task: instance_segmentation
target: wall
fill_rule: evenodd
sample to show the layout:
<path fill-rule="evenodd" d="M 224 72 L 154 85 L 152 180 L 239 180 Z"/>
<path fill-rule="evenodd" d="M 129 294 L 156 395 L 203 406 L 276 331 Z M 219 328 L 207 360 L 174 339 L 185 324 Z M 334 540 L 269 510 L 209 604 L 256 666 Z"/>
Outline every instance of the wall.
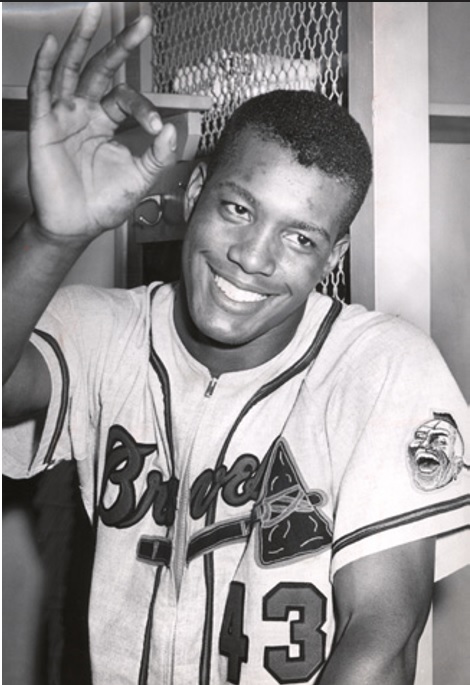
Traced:
<path fill-rule="evenodd" d="M 468 2 L 428 2 L 429 20 L 429 60 L 430 80 L 429 87 L 430 99 L 431 103 L 464 104 L 470 104 L 470 80 L 468 76 L 468 67 L 470 60 L 470 43 L 469 39 L 470 23 L 470 8 Z"/>
<path fill-rule="evenodd" d="M 469 266 L 470 254 L 470 195 L 469 191 L 470 167 L 470 144 L 443 144 L 433 143 L 431 149 L 431 334 L 440 349 L 466 398 L 470 403 L 470 355 L 468 351 L 470 344 L 470 270 Z"/>
<path fill-rule="evenodd" d="M 470 145 L 467 137 L 467 142 L 459 144 L 432 143 L 431 148 L 430 168 L 431 180 L 431 335 L 438 345 L 468 402 L 470 403 L 470 357 L 468 350 L 470 343 L 470 304 L 468 294 L 470 290 L 470 195 L 468 191 L 470 179 Z M 470 62 L 470 4 L 466 2 L 429 2 L 429 60 L 430 80 L 429 84 L 430 100 L 432 104 L 459 106 L 466 105 L 470 109 L 470 80 L 467 75 Z"/>
<path fill-rule="evenodd" d="M 469 342 L 470 310 L 465 300 L 469 291 L 468 246 L 468 195 L 464 189 L 469 177 L 467 145 L 455 143 L 446 149 L 429 141 L 440 139 L 436 136 L 435 117 L 431 117 L 432 129 L 428 132 L 430 103 L 455 114 L 456 105 L 460 116 L 458 132 L 470 141 L 470 80 L 467 73 L 470 60 L 470 3 L 352 3 L 348 4 L 350 29 L 349 80 L 350 110 L 361 123 L 373 147 L 375 162 L 375 180 L 365 204 L 352 228 L 351 265 L 353 301 L 405 318 L 432 335 L 470 403 L 470 377 L 466 351 Z M 448 134 L 450 117 L 445 116 Z"/>

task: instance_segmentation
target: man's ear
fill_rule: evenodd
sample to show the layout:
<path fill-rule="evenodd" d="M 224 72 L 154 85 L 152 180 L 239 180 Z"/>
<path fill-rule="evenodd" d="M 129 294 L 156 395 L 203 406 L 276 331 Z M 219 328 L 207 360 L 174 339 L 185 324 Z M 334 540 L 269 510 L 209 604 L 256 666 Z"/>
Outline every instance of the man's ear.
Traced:
<path fill-rule="evenodd" d="M 185 193 L 184 204 L 184 217 L 186 222 L 188 221 L 203 188 L 207 178 L 207 166 L 205 162 L 199 162 L 191 174 Z"/>
<path fill-rule="evenodd" d="M 323 278 L 327 277 L 336 267 L 349 248 L 350 244 L 350 238 L 349 234 L 345 234 L 344 236 L 337 240 L 333 247 L 323 270 Z"/>

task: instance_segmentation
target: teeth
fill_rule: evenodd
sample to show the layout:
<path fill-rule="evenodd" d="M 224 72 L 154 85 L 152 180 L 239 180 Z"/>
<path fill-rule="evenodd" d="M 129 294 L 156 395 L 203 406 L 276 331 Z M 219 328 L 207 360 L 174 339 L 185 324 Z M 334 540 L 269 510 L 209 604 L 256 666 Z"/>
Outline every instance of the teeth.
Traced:
<path fill-rule="evenodd" d="M 263 301 L 268 296 L 238 288 L 220 276 L 215 274 L 215 282 L 219 289 L 231 300 L 242 303 L 255 302 Z"/>
<path fill-rule="evenodd" d="M 438 468 L 440 464 L 438 460 L 432 457 L 428 456 L 429 457 L 420 457 L 418 460 L 418 466 L 421 471 L 426 473 L 428 472 L 432 472 Z"/>

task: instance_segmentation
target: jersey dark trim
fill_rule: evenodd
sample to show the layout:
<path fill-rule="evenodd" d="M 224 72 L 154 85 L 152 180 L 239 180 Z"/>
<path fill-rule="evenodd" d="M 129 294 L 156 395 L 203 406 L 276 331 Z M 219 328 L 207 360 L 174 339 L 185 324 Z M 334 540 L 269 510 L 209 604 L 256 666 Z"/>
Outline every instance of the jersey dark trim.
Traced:
<path fill-rule="evenodd" d="M 138 685 L 147 685 L 148 681 L 148 675 L 150 654 L 150 650 L 152 630 L 152 625 L 155 605 L 162 572 L 162 566 L 159 566 L 156 573 L 153 591 L 147 619 L 144 640 L 139 676 Z"/>
<path fill-rule="evenodd" d="M 66 361 L 62 351 L 58 343 L 50 334 L 35 328 L 34 332 L 48 344 L 52 349 L 58 361 L 62 377 L 60 406 L 54 431 L 45 456 L 43 462 L 49 466 L 53 463 L 53 454 L 63 430 L 64 426 L 67 408 L 67 401 L 69 396 L 70 386 L 70 375 Z M 34 462 L 35 457 L 34 455 L 29 468 L 31 468 Z"/>
<path fill-rule="evenodd" d="M 150 362 L 159 379 L 162 388 L 164 404 L 165 428 L 168 442 L 172 473 L 174 474 L 175 470 L 175 462 L 173 434 L 171 415 L 171 392 L 169 375 L 162 361 L 151 346 L 150 357 Z"/>
<path fill-rule="evenodd" d="M 216 468 L 223 464 L 230 443 L 235 432 L 246 415 L 254 406 L 311 365 L 316 359 L 328 336 L 335 321 L 342 309 L 341 301 L 333 300 L 329 310 L 321 323 L 312 343 L 306 352 L 287 370 L 260 388 L 246 404 L 238 416 L 228 434 L 218 458 Z M 210 677 L 210 664 L 212 648 L 213 620 L 214 592 L 214 565 L 213 552 L 208 552 L 204 557 L 204 569 L 207 594 L 206 601 L 206 613 L 202 639 L 202 646 L 200 664 L 200 685 L 209 685 Z M 217 503 L 215 498 L 209 507 L 206 517 L 206 527 L 214 524 Z"/>
<path fill-rule="evenodd" d="M 232 521 L 228 521 L 215 526 L 209 529 L 205 529 L 199 533 L 193 536 L 189 543 L 186 559 L 188 563 L 198 556 L 208 552 L 220 546 L 243 539 L 248 538 L 253 528 L 254 522 L 251 516 Z"/>
<path fill-rule="evenodd" d="M 333 555 L 350 545 L 378 533 L 412 523 L 430 517 L 456 510 L 466 505 L 470 504 L 470 495 L 466 495 L 461 497 L 425 507 L 400 515 L 395 516 L 377 523 L 366 526 L 344 536 L 335 541 L 332 546 L 332 551 Z"/>
<path fill-rule="evenodd" d="M 168 444 L 171 463 L 171 471 L 174 476 L 175 470 L 175 461 L 173 433 L 171 414 L 171 388 L 169 374 L 162 361 L 154 349 L 152 337 L 153 337 L 152 327 L 150 325 L 149 335 L 150 363 L 156 374 L 159 379 L 162 389 L 164 404 L 165 427 Z M 152 289 L 149 299 L 151 305 L 156 294 L 163 284 L 159 284 Z"/>
<path fill-rule="evenodd" d="M 142 654 L 138 685 L 147 685 L 149 665 L 153 618 L 156 600 L 160 583 L 163 566 L 168 566 L 170 562 L 172 549 L 171 541 L 164 538 L 158 538 L 158 545 L 154 545 L 156 540 L 140 539 L 137 556 L 141 560 L 157 564 L 154 588 L 151 603 L 149 607 Z M 171 473 L 175 474 L 175 461 L 173 435 L 171 415 L 171 389 L 169 375 L 162 361 L 153 348 L 152 339 L 152 328 L 150 327 L 149 335 L 150 363 L 160 382 L 163 395 L 164 407 L 165 427 L 171 463 Z M 161 286 L 157 285 L 150 293 L 150 304 Z"/>
<path fill-rule="evenodd" d="M 137 559 L 153 565 L 158 565 L 162 564 L 168 568 L 170 564 L 172 551 L 172 541 L 166 538 L 144 536 L 139 539 L 137 546 Z"/>
<path fill-rule="evenodd" d="M 206 606 L 201 655 L 199 667 L 199 681 L 200 685 L 209 685 L 210 679 L 212 648 L 213 626 L 214 590 L 214 563 L 213 552 L 204 555 L 203 559 L 206 590 Z"/>

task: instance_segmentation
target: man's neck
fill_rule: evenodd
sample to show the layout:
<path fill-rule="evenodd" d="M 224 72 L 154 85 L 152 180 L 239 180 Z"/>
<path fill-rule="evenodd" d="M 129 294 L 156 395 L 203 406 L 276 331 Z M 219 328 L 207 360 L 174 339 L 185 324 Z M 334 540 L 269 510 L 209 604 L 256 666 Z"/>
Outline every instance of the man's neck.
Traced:
<path fill-rule="evenodd" d="M 239 371 L 257 367 L 275 357 L 289 344 L 295 335 L 296 329 L 280 334 L 276 339 L 276 344 L 267 346 L 260 343 L 259 339 L 235 346 L 222 344 L 203 335 L 194 324 L 189 313 L 183 288 L 178 287 L 175 293 L 174 316 L 174 321 L 177 333 L 188 352 L 198 361 L 208 369 L 213 377 L 218 377 L 224 373 Z M 303 310 L 299 314 L 299 323 L 302 317 Z"/>

